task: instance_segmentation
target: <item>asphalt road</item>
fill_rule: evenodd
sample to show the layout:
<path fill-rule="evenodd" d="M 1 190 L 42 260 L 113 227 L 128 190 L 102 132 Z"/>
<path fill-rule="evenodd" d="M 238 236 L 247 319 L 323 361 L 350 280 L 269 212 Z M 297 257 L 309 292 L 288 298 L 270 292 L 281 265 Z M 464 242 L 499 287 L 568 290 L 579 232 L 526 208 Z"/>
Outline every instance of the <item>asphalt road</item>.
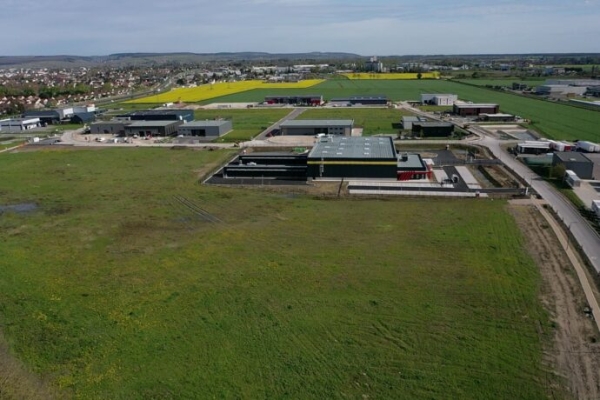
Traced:
<path fill-rule="evenodd" d="M 294 108 L 291 112 L 281 119 L 270 126 L 265 130 L 255 137 L 255 140 L 264 140 L 267 138 L 267 134 L 274 129 L 279 129 L 280 124 L 287 120 L 294 119 L 296 118 L 306 110 L 305 108 Z"/>

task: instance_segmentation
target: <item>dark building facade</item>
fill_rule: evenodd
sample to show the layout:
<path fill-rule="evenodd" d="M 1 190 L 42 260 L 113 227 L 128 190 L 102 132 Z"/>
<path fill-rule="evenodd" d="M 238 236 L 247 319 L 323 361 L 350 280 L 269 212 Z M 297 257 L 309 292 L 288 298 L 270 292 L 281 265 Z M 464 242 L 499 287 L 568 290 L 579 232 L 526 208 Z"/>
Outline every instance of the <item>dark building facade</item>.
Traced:
<path fill-rule="evenodd" d="M 553 156 L 552 165 L 564 165 L 566 169 L 575 172 L 580 179 L 593 179 L 594 162 L 581 153 L 577 152 L 555 152 Z"/>
<path fill-rule="evenodd" d="M 391 137 L 345 137 L 334 136 L 320 138 L 308 155 L 307 162 L 308 169 L 307 173 L 309 178 L 390 178 L 397 179 L 398 163 L 396 151 Z"/>
<path fill-rule="evenodd" d="M 323 104 L 323 95 L 296 95 L 292 96 L 265 96 L 265 103 L 270 104 L 287 104 L 294 105 L 313 106 L 317 106 Z"/>
<path fill-rule="evenodd" d="M 480 114 L 495 114 L 499 113 L 499 105 L 495 104 L 470 104 L 467 103 L 463 104 L 453 104 L 453 113 L 457 115 L 464 116 L 477 116 Z"/>
<path fill-rule="evenodd" d="M 133 121 L 183 121 L 190 122 L 194 120 L 194 110 L 188 109 L 180 109 L 176 110 L 144 110 L 136 111 L 116 116 L 120 119 L 129 119 Z"/>
<path fill-rule="evenodd" d="M 412 127 L 411 131 L 414 136 L 427 137 L 446 137 L 451 135 L 454 131 L 454 125 L 450 123 L 440 122 L 432 122 L 428 121 L 426 122 L 412 122 Z"/>
<path fill-rule="evenodd" d="M 373 96 L 353 96 L 345 98 L 335 98 L 330 100 L 330 103 L 341 103 L 353 105 L 371 105 L 386 106 L 390 100 L 384 95 L 375 95 Z"/>

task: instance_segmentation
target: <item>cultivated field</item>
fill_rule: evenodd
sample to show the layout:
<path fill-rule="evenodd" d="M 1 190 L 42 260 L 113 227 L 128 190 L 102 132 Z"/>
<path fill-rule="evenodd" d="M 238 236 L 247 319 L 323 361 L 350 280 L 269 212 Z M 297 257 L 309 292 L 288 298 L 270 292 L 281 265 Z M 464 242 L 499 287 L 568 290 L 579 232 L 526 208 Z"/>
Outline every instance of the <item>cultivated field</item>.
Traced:
<path fill-rule="evenodd" d="M 180 101 L 185 102 L 198 102 L 209 99 L 228 95 L 255 89 L 299 89 L 308 88 L 323 82 L 322 80 L 306 80 L 294 83 L 269 83 L 258 80 L 252 80 L 248 81 L 244 81 L 224 83 L 218 83 L 203 85 L 191 88 L 180 88 L 171 90 L 171 91 L 139 99 L 132 100 L 127 102 L 132 104 L 147 103 L 159 103 L 176 102 Z"/>
<path fill-rule="evenodd" d="M 0 214 L 0 327 L 13 353 L 46 382 L 77 398 L 145 399 L 150 398 L 329 398 L 542 399 L 560 392 L 560 381 L 543 366 L 543 350 L 553 331 L 539 300 L 541 279 L 536 266 L 523 250 L 523 240 L 503 201 L 472 200 L 337 200 L 249 190 L 204 187 L 197 183 L 198 176 L 228 158 L 231 153 L 167 149 L 115 148 L 102 150 L 44 151 L 0 155 L 0 205 L 31 203 L 38 208 Z M 1 379 L 0 387 L 17 386 L 28 380 Z M 7 357 L 0 358 L 0 367 L 11 368 Z"/>
<path fill-rule="evenodd" d="M 338 97 L 346 97 L 356 95 L 386 95 L 394 101 L 407 100 L 419 100 L 422 93 L 456 93 L 461 100 L 476 102 L 496 102 L 500 104 L 501 112 L 511 113 L 533 121 L 531 127 L 550 138 L 575 140 L 579 139 L 600 142 L 600 112 L 575 107 L 497 91 L 451 81 L 439 80 L 355 80 L 340 79 L 326 81 L 309 89 L 297 90 L 285 90 L 280 94 L 322 94 L 327 100 Z M 216 102 L 236 102 L 263 101 L 265 96 L 276 94 L 273 90 L 254 90 L 243 93 L 212 100 Z"/>

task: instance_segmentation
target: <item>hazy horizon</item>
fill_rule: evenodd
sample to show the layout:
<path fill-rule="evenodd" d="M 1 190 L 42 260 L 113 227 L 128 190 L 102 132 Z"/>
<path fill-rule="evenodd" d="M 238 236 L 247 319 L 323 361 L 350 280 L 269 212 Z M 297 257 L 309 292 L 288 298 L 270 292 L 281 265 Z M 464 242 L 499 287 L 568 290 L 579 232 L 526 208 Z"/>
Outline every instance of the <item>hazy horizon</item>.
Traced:
<path fill-rule="evenodd" d="M 600 53 L 600 43 L 593 39 L 600 37 L 600 0 L 575 0 L 568 2 L 553 0 L 501 0 L 491 1 L 459 0 L 450 4 L 441 0 L 432 0 L 426 4 L 413 0 L 394 1 L 388 0 L 234 0 L 217 3 L 205 0 L 175 0 L 168 2 L 105 0 L 101 6 L 70 0 L 56 0 L 50 6 L 37 0 L 6 0 L 3 30 L 12 33 L 10 40 L 0 42 L 0 54 L 13 56 L 64 55 L 96 56 L 118 53 L 164 53 L 181 52 L 204 53 L 243 52 L 294 53 L 315 52 L 344 52 L 362 55 L 435 55 L 565 53 Z"/>

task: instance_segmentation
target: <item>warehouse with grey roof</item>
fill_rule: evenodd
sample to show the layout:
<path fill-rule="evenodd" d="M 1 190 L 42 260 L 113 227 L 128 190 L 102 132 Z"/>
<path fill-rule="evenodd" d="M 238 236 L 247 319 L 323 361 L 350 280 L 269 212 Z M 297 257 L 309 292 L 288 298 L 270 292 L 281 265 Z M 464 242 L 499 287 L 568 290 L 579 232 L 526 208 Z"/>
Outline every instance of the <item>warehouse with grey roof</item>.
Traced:
<path fill-rule="evenodd" d="M 314 135 L 321 134 L 350 136 L 353 128 L 353 120 L 287 120 L 280 124 L 282 135 Z"/>

